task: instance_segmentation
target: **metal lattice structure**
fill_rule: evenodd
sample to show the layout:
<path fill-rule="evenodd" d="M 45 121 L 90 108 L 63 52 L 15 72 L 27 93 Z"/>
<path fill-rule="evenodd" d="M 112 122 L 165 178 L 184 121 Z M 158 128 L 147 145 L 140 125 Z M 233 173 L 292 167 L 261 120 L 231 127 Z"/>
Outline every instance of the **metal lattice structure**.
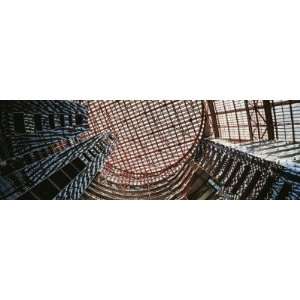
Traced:
<path fill-rule="evenodd" d="M 207 100 L 207 111 L 209 116 L 210 124 L 214 138 L 219 138 L 234 142 L 259 141 L 276 139 L 283 140 L 295 143 L 300 141 L 300 100 L 271 101 L 269 100 L 229 100 L 231 101 Z"/>
<path fill-rule="evenodd" d="M 40 183 L 35 182 L 34 173 L 42 174 L 37 166 L 51 160 L 44 180 L 49 186 L 48 177 L 54 175 L 62 178 L 66 175 L 59 171 L 68 172 L 74 167 L 79 173 L 55 194 L 56 199 L 78 198 L 87 199 L 195 199 L 273 199 L 281 197 L 292 200 L 299 196 L 300 152 L 300 100 L 187 100 L 183 101 L 171 100 L 81 100 L 79 101 L 3 101 L 0 105 L 0 179 L 1 191 L 5 190 L 5 176 L 12 183 L 10 197 L 19 197 Z M 113 136 L 114 147 L 107 153 L 97 146 L 106 135 Z M 26 176 L 11 176 L 19 170 L 28 171 Z M 14 188 L 21 184 L 26 188 L 15 193 Z M 69 157 L 63 165 L 59 165 L 63 157 Z M 29 172 L 30 166 L 35 168 L 33 173 Z M 73 153 L 71 157 L 62 154 Z M 53 173 L 47 173 L 54 166 Z"/>
<path fill-rule="evenodd" d="M 199 145 L 195 154 L 195 160 L 203 171 L 208 174 L 218 187 L 218 197 L 221 199 L 296 199 L 300 198 L 300 174 L 298 168 L 288 168 L 266 159 L 256 156 L 249 152 L 241 151 L 238 147 L 234 147 L 218 142 L 205 139 Z"/>
<path fill-rule="evenodd" d="M 115 151 L 110 158 L 102 175 L 108 180 L 116 184 L 143 186 L 151 185 L 155 182 L 169 178 L 181 170 L 186 161 L 190 159 L 197 144 L 202 137 L 204 131 L 205 119 L 204 102 L 200 101 L 140 101 L 92 101 L 88 102 L 90 127 L 90 134 L 94 134 L 109 129 L 117 138 L 117 143 Z"/>
<path fill-rule="evenodd" d="M 91 198 L 118 199 L 133 199 L 137 198 L 152 199 L 184 199 L 190 197 L 191 189 L 191 184 L 209 186 L 210 188 L 200 188 L 208 198 L 219 195 L 233 199 L 257 197 L 268 198 L 276 197 L 274 193 L 264 194 L 263 186 L 271 184 L 266 178 L 273 178 L 275 169 L 280 169 L 275 160 L 281 158 L 280 153 L 271 162 L 239 150 L 229 150 L 223 146 L 218 147 L 223 151 L 222 155 L 217 155 L 221 150 L 209 152 L 207 148 L 202 160 L 209 169 L 201 168 L 209 176 L 199 174 L 199 164 L 193 165 L 192 153 L 195 153 L 196 141 L 202 148 L 208 143 L 202 139 L 207 137 L 236 144 L 276 141 L 283 141 L 287 144 L 272 152 L 282 151 L 293 154 L 290 150 L 290 143 L 295 144 L 299 140 L 300 110 L 300 101 L 296 100 L 283 101 L 257 100 L 236 100 L 224 101 L 208 100 L 206 101 L 127 101 L 89 102 L 90 126 L 94 132 L 110 128 L 119 138 L 116 152 L 112 155 L 103 172 L 97 176 L 89 188 L 88 193 Z M 227 167 L 227 171 L 231 170 L 229 178 L 224 175 L 224 179 L 230 185 L 225 188 L 218 185 L 213 179 L 217 173 L 214 167 L 221 168 L 220 172 L 227 173 L 223 169 Z M 187 138 L 182 134 L 184 129 L 190 131 Z M 228 158 L 227 153 L 238 155 L 235 160 L 232 154 Z M 281 171 L 281 179 L 286 178 Z M 164 126 L 170 130 L 165 133 Z M 258 181 L 251 180 L 258 177 Z M 240 190 L 239 185 L 244 186 Z M 203 182 L 201 178 L 206 178 Z"/>

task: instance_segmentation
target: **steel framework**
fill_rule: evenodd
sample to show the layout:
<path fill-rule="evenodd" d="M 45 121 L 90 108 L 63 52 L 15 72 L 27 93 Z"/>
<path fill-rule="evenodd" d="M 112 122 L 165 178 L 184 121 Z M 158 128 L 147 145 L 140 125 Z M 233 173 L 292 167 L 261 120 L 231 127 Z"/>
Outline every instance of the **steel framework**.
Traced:
<path fill-rule="evenodd" d="M 204 103 L 201 101 L 150 101 L 114 101 L 88 101 L 91 135 L 109 129 L 117 138 L 117 145 L 115 150 L 110 158 L 102 175 L 107 179 L 117 184 L 140 186 L 150 185 L 170 177 L 180 171 L 187 160 L 192 157 L 193 152 L 198 142 L 202 137 L 204 133 L 205 118 Z"/>
<path fill-rule="evenodd" d="M 212 133 L 215 138 L 220 138 L 239 143 L 249 141 L 274 140 L 273 139 L 283 140 L 295 143 L 300 141 L 300 100 L 270 101 L 272 100 L 232 100 L 228 101 L 208 100 L 207 105 L 210 125 L 213 130 Z"/>
<path fill-rule="evenodd" d="M 59 152 L 66 148 L 71 147 L 70 140 L 77 144 L 83 141 L 92 139 L 107 131 L 111 132 L 115 138 L 114 149 L 104 165 L 95 173 L 93 168 L 89 171 L 96 175 L 93 181 L 84 192 L 83 198 L 100 199 L 189 199 L 194 195 L 211 199 L 216 195 L 232 195 L 229 197 L 257 197 L 254 183 L 250 179 L 260 174 L 261 185 L 271 170 L 286 168 L 295 172 L 294 176 L 279 174 L 284 186 L 293 176 L 297 181 L 300 159 L 300 100 L 184 100 L 115 100 L 103 101 L 82 100 L 78 101 L 5 101 L 0 104 L 0 158 L 6 160 L 12 158 L 8 166 L 20 169 L 25 164 L 42 159 L 54 151 Z M 215 180 L 214 176 L 226 168 L 230 171 L 230 176 Z M 238 192 L 241 178 L 246 179 L 248 191 Z M 9 171 L 7 165 L 1 168 L 2 174 Z M 226 183 L 231 183 L 230 187 L 222 190 Z M 72 186 L 66 194 L 71 195 Z M 288 197 L 298 195 L 291 192 Z M 297 190 L 296 185 L 292 184 L 293 189 Z M 24 160 L 17 158 L 24 155 Z M 17 147 L 9 147 L 11 143 Z M 267 193 L 266 197 L 273 196 Z"/>

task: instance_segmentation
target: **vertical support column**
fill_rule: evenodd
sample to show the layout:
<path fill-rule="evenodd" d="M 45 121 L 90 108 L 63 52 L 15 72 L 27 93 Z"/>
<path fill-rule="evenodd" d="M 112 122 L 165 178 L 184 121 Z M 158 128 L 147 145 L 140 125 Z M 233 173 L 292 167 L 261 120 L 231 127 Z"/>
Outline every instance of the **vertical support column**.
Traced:
<path fill-rule="evenodd" d="M 238 130 L 239 142 L 241 142 L 241 137 L 240 126 L 238 117 L 238 113 L 236 109 L 235 101 L 233 101 L 234 111 L 236 119 L 237 129 Z"/>
<path fill-rule="evenodd" d="M 291 119 L 292 133 L 293 143 L 297 142 L 295 140 L 295 132 L 294 119 L 292 106 L 292 102 L 293 101 L 289 100 L 289 104 L 290 112 Z"/>
<path fill-rule="evenodd" d="M 269 140 L 274 140 L 275 135 L 274 134 L 274 127 L 272 115 L 272 106 L 270 101 L 268 100 L 264 100 L 263 103 L 264 110 L 265 112 L 266 122 L 268 137 Z"/>
<path fill-rule="evenodd" d="M 207 102 L 210 113 L 210 115 L 212 123 L 213 130 L 215 137 L 215 138 L 219 138 L 219 132 L 217 124 L 217 120 L 216 113 L 214 106 L 214 100 L 208 100 L 205 102 Z"/>
<path fill-rule="evenodd" d="M 276 130 L 276 139 L 278 139 L 278 128 L 277 123 L 276 112 L 274 102 L 274 100 L 272 100 L 271 103 L 272 110 L 274 118 L 274 122 L 273 124 L 274 130 L 274 135 Z"/>
<path fill-rule="evenodd" d="M 255 123 L 258 135 L 258 140 L 261 140 L 263 136 L 263 134 L 261 132 L 260 122 L 259 119 L 259 115 L 258 100 L 252 100 L 252 106 L 255 113 L 256 121 L 256 123 Z"/>
<path fill-rule="evenodd" d="M 253 132 L 252 128 L 251 117 L 250 113 L 249 108 L 248 100 L 246 100 L 244 101 L 245 105 L 245 108 L 246 110 L 248 123 L 249 131 L 250 140 L 253 141 Z"/>

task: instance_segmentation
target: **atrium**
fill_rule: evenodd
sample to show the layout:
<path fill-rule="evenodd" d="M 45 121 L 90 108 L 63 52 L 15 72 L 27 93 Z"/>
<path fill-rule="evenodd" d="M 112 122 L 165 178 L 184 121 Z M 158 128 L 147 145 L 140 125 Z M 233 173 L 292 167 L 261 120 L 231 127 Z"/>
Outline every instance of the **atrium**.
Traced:
<path fill-rule="evenodd" d="M 73 101 L 44 100 L 24 101 L 0 101 L 0 199 L 43 199 L 120 200 L 124 199 L 181 200 L 300 199 L 300 100 L 284 100 L 280 101 L 264 100 L 80 100 Z"/>

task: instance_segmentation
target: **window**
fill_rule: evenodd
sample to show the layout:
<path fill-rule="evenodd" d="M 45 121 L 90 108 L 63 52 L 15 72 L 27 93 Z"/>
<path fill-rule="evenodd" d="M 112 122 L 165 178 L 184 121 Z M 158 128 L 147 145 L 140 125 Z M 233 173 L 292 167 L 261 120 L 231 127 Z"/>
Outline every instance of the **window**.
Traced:
<path fill-rule="evenodd" d="M 24 117 L 23 113 L 14 113 L 14 120 L 15 132 L 18 133 L 24 133 L 26 132 L 25 129 Z"/>
<path fill-rule="evenodd" d="M 72 115 L 69 115 L 69 126 L 72 126 L 73 124 L 73 120 Z"/>
<path fill-rule="evenodd" d="M 79 114 L 77 114 L 75 118 L 76 121 L 76 125 L 80 126 L 83 125 L 83 116 Z"/>
<path fill-rule="evenodd" d="M 62 113 L 60 116 L 60 123 L 61 127 L 65 127 L 65 121 L 64 116 Z"/>
<path fill-rule="evenodd" d="M 51 114 L 49 116 L 49 125 L 50 129 L 54 129 L 55 127 L 55 123 L 54 116 L 55 115 Z"/>
<path fill-rule="evenodd" d="M 31 190 L 19 197 L 19 199 L 34 199 L 34 194 L 37 199 L 52 199 L 61 191 L 84 169 L 86 165 L 81 159 L 77 158 L 67 165 L 60 170 L 57 171 L 48 178 L 50 179 L 46 179 L 40 183 Z"/>
<path fill-rule="evenodd" d="M 77 170 L 82 171 L 86 166 L 84 162 L 79 158 L 78 158 L 74 160 L 73 159 L 72 164 Z"/>
<path fill-rule="evenodd" d="M 72 166 L 71 162 L 70 164 L 69 164 L 63 168 L 63 171 L 72 179 L 76 177 L 79 172 L 79 170 L 78 170 Z"/>
<path fill-rule="evenodd" d="M 57 194 L 59 191 L 53 186 L 49 180 L 45 180 L 36 186 L 32 191 L 39 199 L 53 199 Z"/>
<path fill-rule="evenodd" d="M 39 199 L 48 200 L 52 199 L 57 195 L 59 191 L 53 186 L 49 180 L 44 180 L 30 191 L 29 191 L 18 198 L 19 199 Z M 35 195 L 36 197 L 32 196 Z"/>
<path fill-rule="evenodd" d="M 26 193 L 19 197 L 18 200 L 38 200 L 30 191 Z"/>
<path fill-rule="evenodd" d="M 37 131 L 41 131 L 42 129 L 42 116 L 39 114 L 35 114 L 34 116 L 35 130 Z"/>
<path fill-rule="evenodd" d="M 70 180 L 62 171 L 58 171 L 49 177 L 58 187 L 62 189 L 68 185 L 70 181 Z"/>

